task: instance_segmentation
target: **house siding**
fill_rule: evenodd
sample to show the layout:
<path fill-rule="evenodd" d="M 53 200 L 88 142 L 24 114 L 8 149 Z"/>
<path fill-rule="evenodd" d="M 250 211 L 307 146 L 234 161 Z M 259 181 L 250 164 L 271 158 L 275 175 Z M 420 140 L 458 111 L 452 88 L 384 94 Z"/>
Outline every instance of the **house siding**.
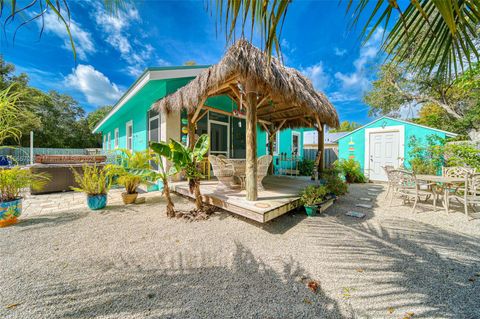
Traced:
<path fill-rule="evenodd" d="M 445 133 L 437 130 L 424 127 L 388 118 L 384 118 L 377 121 L 375 121 L 348 135 L 343 137 L 338 140 L 339 152 L 339 159 L 348 159 L 351 155 L 357 161 L 359 162 L 363 171 L 365 168 L 365 130 L 371 128 L 379 128 L 383 127 L 385 128 L 393 126 L 404 126 L 404 145 L 400 145 L 401 149 L 403 146 L 404 154 L 403 164 L 408 168 L 411 157 L 409 154 L 411 150 L 409 143 L 412 137 L 414 137 L 422 143 L 426 141 L 428 137 L 434 135 L 443 138 L 447 137 Z"/>

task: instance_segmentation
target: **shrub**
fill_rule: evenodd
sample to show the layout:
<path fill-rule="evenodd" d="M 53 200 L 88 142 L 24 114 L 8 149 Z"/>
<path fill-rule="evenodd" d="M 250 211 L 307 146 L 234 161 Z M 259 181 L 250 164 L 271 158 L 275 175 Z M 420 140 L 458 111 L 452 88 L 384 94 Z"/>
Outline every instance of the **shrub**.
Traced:
<path fill-rule="evenodd" d="M 409 164 L 413 172 L 417 174 L 432 174 L 434 175 L 440 172 L 443 165 L 445 165 L 444 153 L 445 149 L 445 140 L 435 135 L 428 135 L 424 144 L 421 139 L 419 139 L 414 136 L 410 138 L 409 145 L 410 149 L 409 153 L 410 159 Z"/>
<path fill-rule="evenodd" d="M 480 171 L 480 149 L 477 149 L 473 144 L 466 142 L 459 143 L 450 143 L 445 146 L 445 155 L 447 166 L 466 166 L 474 168 Z"/>
<path fill-rule="evenodd" d="M 299 174 L 302 176 L 310 176 L 313 174 L 315 163 L 315 161 L 303 158 L 298 164 Z"/>
<path fill-rule="evenodd" d="M 108 178 L 105 170 L 101 168 L 94 165 L 93 166 L 85 164 L 83 167 L 83 174 L 78 173 L 75 169 L 71 169 L 74 176 L 75 182 L 80 186 L 76 187 L 72 187 L 72 190 L 79 192 L 83 192 L 87 194 L 92 196 L 97 195 L 106 195 L 110 188 L 111 184 Z"/>
<path fill-rule="evenodd" d="M 37 190 L 41 189 L 47 182 L 51 178 L 46 174 L 41 173 L 33 174 L 29 169 L 21 168 L 17 166 L 10 169 L 0 169 L 0 202 L 6 202 L 14 200 L 19 198 L 21 190 L 28 187 Z"/>
<path fill-rule="evenodd" d="M 333 169 L 331 170 L 325 170 L 323 176 L 324 184 L 328 191 L 328 193 L 333 194 L 337 196 L 345 195 L 348 191 L 348 184 L 343 181 L 339 174 L 338 170 Z"/>
<path fill-rule="evenodd" d="M 342 159 L 334 162 L 334 169 L 338 170 L 345 178 L 348 183 L 365 183 L 366 179 L 361 169 L 360 163 L 352 159 L 344 160 L 346 159 Z"/>
<path fill-rule="evenodd" d="M 310 185 L 305 188 L 300 194 L 300 201 L 302 205 L 311 206 L 312 206 L 324 200 L 328 192 L 327 188 L 324 186 L 318 186 Z"/>

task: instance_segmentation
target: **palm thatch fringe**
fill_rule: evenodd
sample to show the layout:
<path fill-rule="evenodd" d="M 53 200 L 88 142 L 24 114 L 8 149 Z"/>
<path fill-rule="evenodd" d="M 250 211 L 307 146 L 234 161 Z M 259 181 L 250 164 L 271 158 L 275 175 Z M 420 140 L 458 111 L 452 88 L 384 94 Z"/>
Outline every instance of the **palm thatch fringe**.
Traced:
<path fill-rule="evenodd" d="M 299 127 L 312 126 L 319 121 L 331 127 L 337 127 L 339 123 L 338 114 L 333 106 L 324 94 L 315 90 L 310 80 L 295 69 L 284 66 L 277 58 L 268 58 L 266 54 L 242 38 L 231 46 L 218 64 L 210 66 L 189 83 L 175 92 L 155 102 L 153 106 L 158 110 L 169 112 L 185 109 L 189 112 L 194 112 L 199 105 L 207 98 L 211 96 L 224 94 L 229 96 L 239 104 L 238 91 L 242 91 L 246 94 L 253 92 L 257 95 L 257 99 L 266 98 L 267 102 L 259 112 L 258 119 L 274 123 L 279 123 L 285 120 L 284 127 Z"/>

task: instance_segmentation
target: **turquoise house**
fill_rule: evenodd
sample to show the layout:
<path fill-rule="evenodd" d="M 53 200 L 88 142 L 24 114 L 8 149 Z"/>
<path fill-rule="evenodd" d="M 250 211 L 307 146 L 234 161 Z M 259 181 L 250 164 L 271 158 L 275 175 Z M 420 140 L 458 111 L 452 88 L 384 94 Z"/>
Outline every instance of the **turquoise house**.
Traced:
<path fill-rule="evenodd" d="M 167 141 L 171 138 L 187 143 L 187 114 L 182 112 L 171 112 L 167 114 L 162 114 L 152 109 L 152 103 L 174 92 L 185 85 L 209 66 L 180 66 L 178 67 L 154 67 L 146 69 L 143 73 L 117 102 L 110 113 L 94 128 L 93 132 L 102 134 L 104 151 L 108 152 L 120 148 L 125 148 L 135 151 L 146 150 L 150 141 Z M 245 158 L 246 153 L 245 120 L 242 116 L 236 113 L 237 105 L 229 97 L 220 95 L 206 99 L 205 108 L 209 111 L 197 122 L 196 135 L 209 134 L 211 138 L 210 154 L 219 155 L 224 155 L 230 158 Z M 282 160 L 293 156 L 298 159 L 303 158 L 303 131 L 312 129 L 284 129 L 277 133 L 274 149 L 274 165 L 276 173 L 286 173 L 281 167 L 287 168 L 291 165 Z M 268 139 L 266 133 L 259 124 L 257 130 L 257 156 L 268 154 Z"/>
<path fill-rule="evenodd" d="M 386 181 L 387 179 L 382 167 L 386 165 L 390 165 L 397 167 L 404 165 L 408 168 L 410 148 L 409 142 L 413 137 L 422 143 L 422 141 L 426 141 L 429 136 L 436 136 L 440 138 L 454 137 L 456 134 L 402 120 L 384 116 L 357 129 L 337 139 L 340 159 L 353 159 L 359 162 L 366 176 L 371 180 Z"/>

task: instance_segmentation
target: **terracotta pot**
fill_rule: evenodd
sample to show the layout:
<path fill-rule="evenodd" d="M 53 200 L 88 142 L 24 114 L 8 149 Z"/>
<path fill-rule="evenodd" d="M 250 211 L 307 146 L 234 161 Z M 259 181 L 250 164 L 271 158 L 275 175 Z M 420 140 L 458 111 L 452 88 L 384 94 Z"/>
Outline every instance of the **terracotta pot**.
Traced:
<path fill-rule="evenodd" d="M 126 204 L 130 204 L 134 203 L 137 198 L 138 194 L 138 193 L 129 194 L 124 192 L 123 194 L 122 192 L 122 199 L 125 205 Z"/>

